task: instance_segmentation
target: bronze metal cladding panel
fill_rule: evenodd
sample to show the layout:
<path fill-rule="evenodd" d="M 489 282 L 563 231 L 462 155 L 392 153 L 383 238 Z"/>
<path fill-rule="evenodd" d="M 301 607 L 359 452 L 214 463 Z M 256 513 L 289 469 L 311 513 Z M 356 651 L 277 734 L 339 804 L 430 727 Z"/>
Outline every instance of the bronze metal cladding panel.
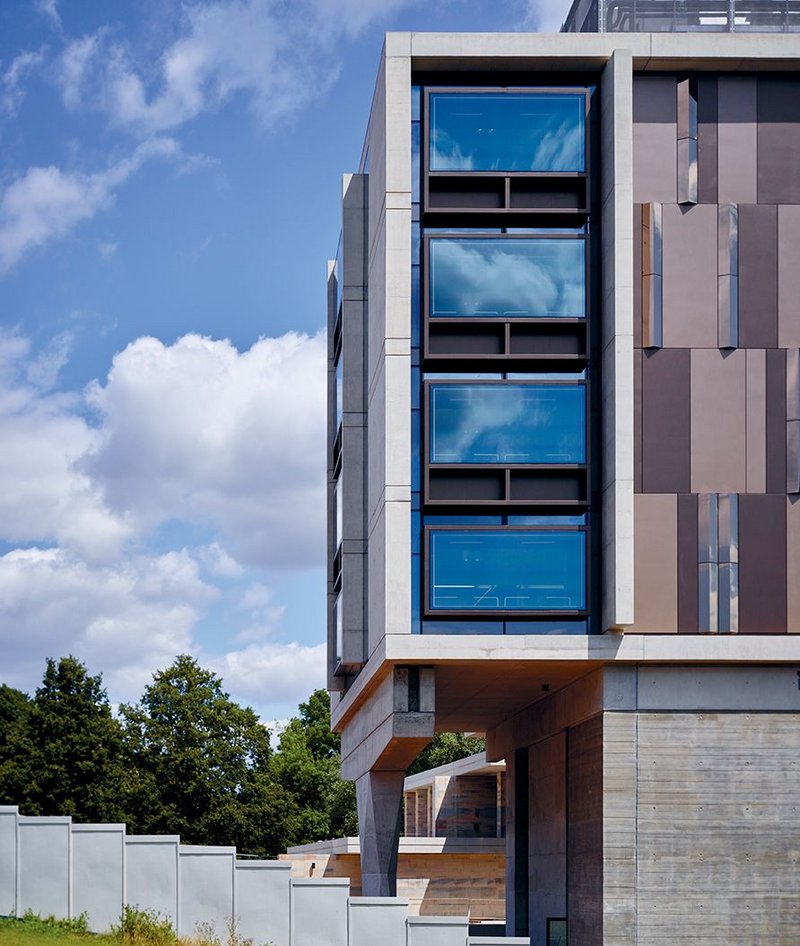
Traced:
<path fill-rule="evenodd" d="M 786 490 L 786 354 L 784 350 L 777 349 L 766 352 L 766 445 L 767 457 L 766 486 L 767 492 L 785 494 Z"/>
<path fill-rule="evenodd" d="M 639 203 L 654 202 L 675 202 L 677 198 L 677 81 L 675 77 L 634 76 L 633 96 L 634 201 Z"/>
<path fill-rule="evenodd" d="M 663 207 L 663 254 L 664 346 L 670 348 L 718 348 L 717 295 L 717 240 L 718 214 L 716 206 L 708 204 L 688 207 L 671 204 Z"/>
<path fill-rule="evenodd" d="M 707 493 L 737 493 L 746 491 L 746 356 L 743 350 L 726 351 L 694 349 L 691 354 L 691 489 L 684 492 Z"/>
<path fill-rule="evenodd" d="M 745 348 L 775 348 L 778 344 L 778 227 L 777 207 L 773 205 L 744 204 L 739 206 L 739 345 Z"/>
<path fill-rule="evenodd" d="M 758 85 L 758 203 L 800 204 L 800 78 L 776 77 L 759 77 Z"/>
<path fill-rule="evenodd" d="M 786 496 L 787 531 L 787 629 L 789 633 L 800 633 L 800 496 Z"/>
<path fill-rule="evenodd" d="M 778 209 L 778 343 L 780 348 L 800 347 L 800 205 L 782 205 Z"/>
<path fill-rule="evenodd" d="M 690 412 L 691 390 L 691 362 L 689 349 L 664 349 L 643 352 L 642 371 L 642 492 L 661 493 L 690 492 L 691 466 L 690 443 L 691 416 Z"/>
<path fill-rule="evenodd" d="M 636 494 L 634 509 L 635 589 L 634 614 L 634 632 L 675 633 L 678 629 L 678 541 L 677 496 L 673 494 Z"/>
<path fill-rule="evenodd" d="M 642 466 L 642 377 L 643 369 L 642 364 L 644 355 L 641 349 L 637 348 L 633 352 L 634 358 L 634 490 L 637 494 L 643 491 Z"/>
<path fill-rule="evenodd" d="M 739 612 L 739 633 L 785 634 L 787 628 L 787 589 L 786 496 L 763 494 L 740 495 L 739 514 L 739 577 L 740 589 Z"/>
<path fill-rule="evenodd" d="M 716 204 L 718 199 L 718 120 L 717 97 L 717 79 L 700 77 L 698 81 L 698 199 L 700 203 Z"/>
<path fill-rule="evenodd" d="M 762 493 L 766 491 L 766 352 L 761 349 L 751 349 L 746 352 L 746 442 L 747 492 Z"/>
<path fill-rule="evenodd" d="M 718 203 L 756 203 L 758 199 L 757 190 L 757 90 L 755 78 L 741 77 L 720 77 L 718 83 Z"/>
<path fill-rule="evenodd" d="M 678 633 L 698 633 L 698 497 L 692 494 L 681 494 L 677 500 L 677 553 L 678 585 Z"/>

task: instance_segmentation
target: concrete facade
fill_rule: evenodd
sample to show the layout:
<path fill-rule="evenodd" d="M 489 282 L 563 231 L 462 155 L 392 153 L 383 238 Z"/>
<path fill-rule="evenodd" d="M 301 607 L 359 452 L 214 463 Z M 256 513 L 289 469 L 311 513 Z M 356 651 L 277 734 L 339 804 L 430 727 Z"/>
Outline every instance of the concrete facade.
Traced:
<path fill-rule="evenodd" d="M 394 894 L 400 774 L 434 731 L 485 731 L 491 758 L 507 765 L 506 930 L 545 946 L 549 921 L 568 921 L 570 943 L 649 946 L 671 940 L 725 942 L 794 944 L 798 939 L 798 838 L 789 814 L 798 797 L 800 618 L 795 566 L 800 558 L 800 447 L 795 218 L 800 207 L 800 56 L 793 36 L 748 34 L 399 34 L 386 36 L 359 176 L 366 180 L 366 222 L 361 221 L 366 319 L 356 325 L 331 292 L 330 337 L 360 334 L 365 373 L 360 395 L 368 403 L 362 454 L 331 461 L 331 490 L 357 480 L 365 510 L 366 578 L 350 588 L 335 558 L 345 549 L 331 526 L 330 615 L 341 622 L 352 591 L 366 615 L 361 661 L 348 663 L 332 648 L 329 663 L 333 726 L 342 734 L 344 776 L 358 783 L 366 894 Z M 591 407 L 589 634 L 561 624 L 480 613 L 434 619 L 428 611 L 426 527 L 436 528 L 424 478 L 428 463 L 422 388 L 427 379 L 555 370 L 540 353 L 511 365 L 516 327 L 511 319 L 495 356 L 474 341 L 449 363 L 427 347 L 425 236 L 447 232 L 497 234 L 500 228 L 552 228 L 553 211 L 524 203 L 533 186 L 507 173 L 504 195 L 462 169 L 440 184 L 427 168 L 425 95 L 432 90 L 541 89 L 590 89 L 588 197 L 570 227 L 587 222 L 591 265 L 588 364 Z M 452 520 L 468 530 L 471 516 L 542 515 L 542 505 L 513 506 L 451 503 Z M 432 180 L 449 194 L 450 212 L 428 202 Z M 334 286 L 348 265 L 346 258 L 329 270 Z M 343 247 L 354 223 L 344 212 Z"/>

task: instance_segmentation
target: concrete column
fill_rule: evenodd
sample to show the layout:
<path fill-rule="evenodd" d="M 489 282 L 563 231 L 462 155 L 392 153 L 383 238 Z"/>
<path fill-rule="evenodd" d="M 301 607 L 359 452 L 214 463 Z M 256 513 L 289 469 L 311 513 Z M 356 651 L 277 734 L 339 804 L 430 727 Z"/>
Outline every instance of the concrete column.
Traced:
<path fill-rule="evenodd" d="M 529 838 L 528 815 L 528 748 L 513 750 L 506 758 L 506 933 L 507 937 L 528 936 L 529 893 L 528 886 L 528 842 Z"/>
<path fill-rule="evenodd" d="M 362 896 L 396 896 L 397 882 L 397 862 L 400 831 L 401 807 L 405 770 L 397 771 L 368 771 L 356 780 L 356 787 L 360 842 L 362 882 Z"/>

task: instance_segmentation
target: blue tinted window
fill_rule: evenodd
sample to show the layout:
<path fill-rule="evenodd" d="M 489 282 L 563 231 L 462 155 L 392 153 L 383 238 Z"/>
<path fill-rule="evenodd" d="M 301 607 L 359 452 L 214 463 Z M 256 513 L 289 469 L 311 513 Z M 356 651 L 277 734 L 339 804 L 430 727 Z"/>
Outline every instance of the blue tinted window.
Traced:
<path fill-rule="evenodd" d="M 582 611 L 586 607 L 585 576 L 586 537 L 582 531 L 463 530 L 431 530 L 429 552 L 429 607 L 431 611 Z"/>
<path fill-rule="evenodd" d="M 429 247 L 430 317 L 551 317 L 584 317 L 586 312 L 586 272 L 585 244 L 582 239 L 512 238 L 431 238 Z"/>
<path fill-rule="evenodd" d="M 430 141 L 429 168 L 434 171 L 565 172 L 583 172 L 585 168 L 585 96 L 582 92 L 566 93 L 459 93 L 441 92 L 430 94 Z"/>
<path fill-rule="evenodd" d="M 431 463 L 530 464 L 582 464 L 586 460 L 585 429 L 585 386 L 569 384 L 434 384 L 430 386 L 429 448 Z"/>

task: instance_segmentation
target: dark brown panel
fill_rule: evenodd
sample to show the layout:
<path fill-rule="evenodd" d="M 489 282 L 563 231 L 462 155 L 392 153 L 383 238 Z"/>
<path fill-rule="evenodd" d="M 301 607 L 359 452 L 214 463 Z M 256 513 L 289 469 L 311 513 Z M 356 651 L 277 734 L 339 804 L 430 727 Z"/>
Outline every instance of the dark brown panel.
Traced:
<path fill-rule="evenodd" d="M 633 245 L 634 251 L 633 285 L 634 291 L 634 348 L 641 348 L 642 344 L 642 222 L 642 205 L 638 203 L 634 205 Z"/>
<path fill-rule="evenodd" d="M 739 208 L 739 345 L 745 348 L 776 348 L 778 343 L 778 320 L 777 207 L 772 205 L 741 204 Z"/>
<path fill-rule="evenodd" d="M 677 123 L 677 78 L 673 76 L 635 76 L 633 86 L 633 123 Z"/>
<path fill-rule="evenodd" d="M 716 78 L 698 78 L 698 203 L 718 203 L 718 128 L 717 85 Z"/>
<path fill-rule="evenodd" d="M 686 349 L 663 349 L 656 351 L 643 353 L 642 370 L 642 491 L 658 493 L 689 493 L 691 478 L 690 351 Z"/>
<path fill-rule="evenodd" d="M 678 496 L 678 633 L 697 633 L 699 628 L 698 619 L 698 495 L 686 494 Z"/>
<path fill-rule="evenodd" d="M 758 85 L 758 203 L 800 203 L 800 80 L 796 78 L 779 77 L 759 77 Z"/>
<path fill-rule="evenodd" d="M 783 349 L 766 351 L 766 488 L 768 493 L 777 493 L 785 495 L 786 487 L 786 354 Z"/>
<path fill-rule="evenodd" d="M 642 364 L 643 354 L 641 349 L 634 349 L 634 492 L 639 493 L 643 492 L 642 479 Z"/>
<path fill-rule="evenodd" d="M 742 494 L 739 498 L 739 633 L 772 634 L 787 633 L 787 600 L 786 501 L 784 495 Z"/>

